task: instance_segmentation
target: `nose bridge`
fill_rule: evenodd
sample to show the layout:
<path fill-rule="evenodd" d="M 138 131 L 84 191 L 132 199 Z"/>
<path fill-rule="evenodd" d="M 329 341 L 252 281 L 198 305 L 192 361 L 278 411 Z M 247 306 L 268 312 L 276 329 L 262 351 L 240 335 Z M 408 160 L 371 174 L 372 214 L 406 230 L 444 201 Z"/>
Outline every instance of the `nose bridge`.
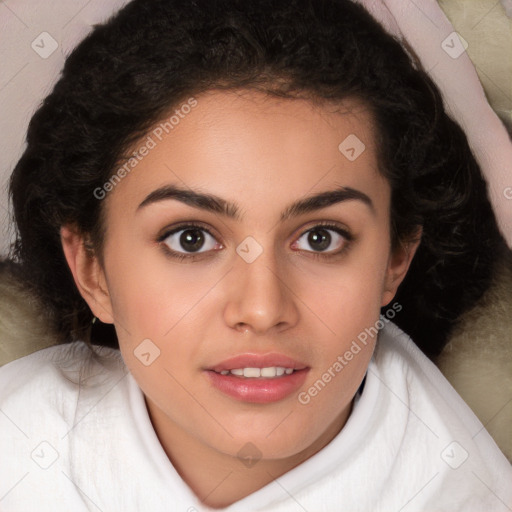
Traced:
<path fill-rule="evenodd" d="M 228 294 L 227 316 L 226 320 L 233 327 L 242 327 L 257 331 L 264 332 L 276 326 L 295 322 L 296 313 L 290 294 L 289 285 L 282 273 L 283 266 L 279 262 L 270 237 L 266 238 L 264 245 L 252 237 L 247 237 L 236 248 L 237 253 L 233 270 L 231 288 Z"/>

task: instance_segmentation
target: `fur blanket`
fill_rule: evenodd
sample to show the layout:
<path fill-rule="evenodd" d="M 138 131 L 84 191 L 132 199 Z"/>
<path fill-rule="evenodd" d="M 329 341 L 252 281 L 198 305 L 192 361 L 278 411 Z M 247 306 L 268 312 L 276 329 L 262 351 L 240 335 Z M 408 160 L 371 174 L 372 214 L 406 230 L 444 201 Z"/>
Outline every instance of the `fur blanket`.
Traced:
<path fill-rule="evenodd" d="M 22 287 L 13 274 L 13 265 L 8 262 L 0 261 L 0 366 L 10 361 L 19 358 L 56 343 L 37 299 L 27 290 Z"/>
<path fill-rule="evenodd" d="M 512 252 L 509 252 L 500 262 L 491 286 L 473 309 L 463 315 L 443 351 L 436 361 L 438 367 L 479 418 L 506 456 L 512 463 Z"/>

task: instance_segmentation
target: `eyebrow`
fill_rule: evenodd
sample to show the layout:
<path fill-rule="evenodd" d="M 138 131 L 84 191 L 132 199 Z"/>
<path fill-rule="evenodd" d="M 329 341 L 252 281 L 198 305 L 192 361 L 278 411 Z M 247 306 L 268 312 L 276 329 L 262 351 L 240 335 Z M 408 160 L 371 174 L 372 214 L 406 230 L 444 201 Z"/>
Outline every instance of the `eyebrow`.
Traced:
<path fill-rule="evenodd" d="M 235 203 L 229 202 L 215 195 L 203 193 L 189 189 L 184 189 L 175 185 L 166 185 L 151 192 L 137 207 L 137 211 L 152 204 L 167 200 L 176 200 L 193 207 L 220 214 L 241 222 L 240 207 Z M 357 200 L 365 204 L 375 216 L 375 209 L 372 201 L 368 195 L 356 189 L 341 186 L 334 190 L 322 192 L 297 201 L 288 206 L 281 214 L 280 221 L 282 222 L 290 218 L 321 209 L 346 201 Z"/>

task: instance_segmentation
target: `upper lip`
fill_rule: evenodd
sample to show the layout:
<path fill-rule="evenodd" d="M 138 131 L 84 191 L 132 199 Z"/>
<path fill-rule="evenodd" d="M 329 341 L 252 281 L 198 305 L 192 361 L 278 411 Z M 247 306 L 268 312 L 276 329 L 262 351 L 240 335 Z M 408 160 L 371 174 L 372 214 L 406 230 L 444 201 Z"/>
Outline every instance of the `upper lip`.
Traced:
<path fill-rule="evenodd" d="M 307 365 L 282 354 L 276 353 L 259 354 L 255 353 L 245 353 L 227 359 L 210 367 L 205 369 L 217 372 L 228 370 L 244 368 L 255 368 L 278 367 L 290 368 L 298 370 L 307 368 Z"/>

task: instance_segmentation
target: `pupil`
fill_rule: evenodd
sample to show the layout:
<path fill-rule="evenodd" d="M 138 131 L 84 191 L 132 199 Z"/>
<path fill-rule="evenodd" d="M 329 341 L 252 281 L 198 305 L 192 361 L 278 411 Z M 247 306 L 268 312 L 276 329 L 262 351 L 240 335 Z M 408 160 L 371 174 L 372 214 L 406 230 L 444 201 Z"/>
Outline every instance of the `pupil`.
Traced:
<path fill-rule="evenodd" d="M 330 242 L 330 235 L 327 230 L 322 229 L 318 229 L 309 233 L 308 241 L 312 247 L 315 247 L 315 243 L 317 245 L 317 249 L 321 251 L 325 250 L 329 246 Z M 320 236 L 319 236 L 314 233 L 320 233 Z"/>
<path fill-rule="evenodd" d="M 180 238 L 180 242 L 183 248 L 192 252 L 194 252 L 200 249 L 204 241 L 204 237 L 202 235 L 201 231 L 196 229 L 190 229 L 185 231 L 184 231 Z"/>

